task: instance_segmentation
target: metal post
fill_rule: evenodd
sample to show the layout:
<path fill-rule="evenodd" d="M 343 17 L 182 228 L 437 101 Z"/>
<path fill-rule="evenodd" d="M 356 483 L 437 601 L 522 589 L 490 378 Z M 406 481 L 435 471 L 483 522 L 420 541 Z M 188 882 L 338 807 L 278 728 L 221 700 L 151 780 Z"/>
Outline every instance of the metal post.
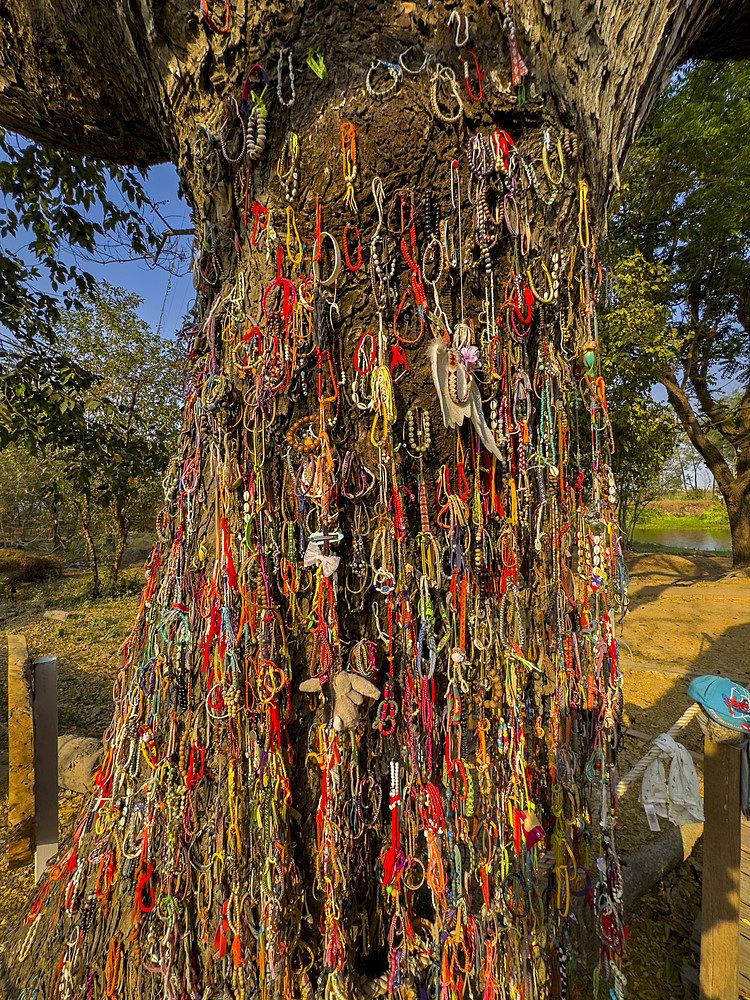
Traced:
<path fill-rule="evenodd" d="M 44 656 L 34 660 L 34 749 L 36 817 L 35 881 L 39 881 L 43 875 L 49 861 L 58 852 L 58 724 L 57 701 L 57 656 Z"/>
<path fill-rule="evenodd" d="M 33 857 L 35 829 L 35 801 L 33 747 L 33 708 L 32 687 L 26 639 L 21 635 L 9 635 L 7 639 L 8 647 L 8 730 L 9 764 L 8 855 L 8 868 L 13 869 L 29 865 Z"/>

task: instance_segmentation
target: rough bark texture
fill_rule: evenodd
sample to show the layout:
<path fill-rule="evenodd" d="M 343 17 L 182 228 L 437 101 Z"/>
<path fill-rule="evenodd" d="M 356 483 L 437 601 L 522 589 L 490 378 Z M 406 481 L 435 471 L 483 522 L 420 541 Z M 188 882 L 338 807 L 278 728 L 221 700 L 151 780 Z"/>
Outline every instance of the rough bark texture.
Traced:
<path fill-rule="evenodd" d="M 96 792 L 15 944 L 10 984 L 58 997 L 462 995 L 470 978 L 475 992 L 551 996 L 553 975 L 561 994 L 577 928 L 567 915 L 590 897 L 604 954 L 603 971 L 621 988 L 622 898 L 608 790 L 615 779 L 618 673 L 609 609 L 618 605 L 604 388 L 597 381 L 594 305 L 597 285 L 596 237 L 630 142 L 666 76 L 687 53 L 700 51 L 702 31 L 711 32 L 711 55 L 718 55 L 717 14 L 748 5 L 520 2 L 514 11 L 534 89 L 520 107 L 510 86 L 507 29 L 491 6 L 469 3 L 483 102 L 469 100 L 461 85 L 462 114 L 456 126 L 436 120 L 427 73 L 406 77 L 388 100 L 375 103 L 363 89 L 372 60 L 422 47 L 462 74 L 448 21 L 452 6 L 238 1 L 222 36 L 206 30 L 195 5 L 6 3 L 0 44 L 0 122 L 34 137 L 129 162 L 175 161 L 200 235 L 195 326 L 188 330 L 186 427 L 160 519 L 161 537 L 115 688 L 115 713 Z M 422 327 L 411 305 L 398 324 L 398 302 L 404 290 L 425 291 L 411 262 L 419 243 L 421 264 L 436 225 L 424 210 L 428 188 L 450 225 L 468 225 L 422 314 L 431 344 L 476 350 L 488 382 L 481 382 L 485 415 L 507 404 L 490 437 L 495 464 L 472 434 L 483 422 L 475 415 L 457 436 L 442 425 L 437 389 L 423 348 L 407 341 Z M 299 188 L 290 200 L 307 248 L 321 229 L 339 240 L 354 222 L 365 245 L 378 229 L 370 182 L 378 174 L 386 186 L 383 262 L 393 263 L 395 278 L 387 301 L 377 310 L 367 251 L 359 271 L 342 270 L 340 289 L 304 280 L 278 251 L 296 249 L 276 167 L 292 131 L 300 137 Z M 290 110 L 269 99 L 268 137 L 264 157 L 240 168 L 231 166 L 241 142 L 235 99 L 257 59 L 274 75 L 280 46 L 294 53 L 296 100 Z M 505 129 L 527 162 L 536 162 L 539 184 L 515 160 L 511 185 L 498 151 L 467 192 L 466 140 Z M 381 492 L 357 505 L 338 497 L 347 451 L 357 452 L 377 471 Z M 344 202 L 342 124 L 356 124 L 358 215 Z M 354 675 L 361 687 L 371 650 L 382 695 L 376 715 L 341 694 Z M 388 423 L 384 390 L 373 406 L 379 424 L 357 407 L 357 397 L 390 385 L 389 361 L 409 370 L 392 390 L 400 421 Z M 402 416 L 417 403 L 431 414 L 432 444 L 422 460 Z M 377 382 L 351 386 L 361 333 L 371 330 Z M 302 563 L 331 557 L 330 534 L 340 528 L 337 583 Z M 533 845 L 541 836 L 556 861 L 549 885 L 538 875 Z M 499 238 L 488 257 L 482 251 L 482 215 L 492 214 Z M 304 67 L 306 53 L 323 50 L 329 82 Z M 541 165 L 543 130 L 551 129 L 552 176 L 545 181 Z M 525 284 L 544 284 L 541 261 L 551 265 L 549 302 Z M 462 183 L 452 204 L 448 166 L 455 157 Z M 307 531 L 321 530 L 321 553 L 309 552 Z M 514 195 L 523 229 L 512 238 Z M 317 265 L 325 275 L 332 264 L 327 247 Z M 397 728 L 389 732 L 389 713 L 399 699 Z"/>
<path fill-rule="evenodd" d="M 388 56 L 397 37 L 412 41 L 412 26 L 444 20 L 442 4 L 429 12 L 418 8 L 412 16 L 376 2 L 315 5 L 293 0 L 266 6 L 238 0 L 230 33 L 221 46 L 221 65 L 217 65 L 212 39 L 202 26 L 199 4 L 177 0 L 156 4 L 149 0 L 96 0 L 82 8 L 71 0 L 47 3 L 6 0 L 0 9 L 0 126 L 81 153 L 144 166 L 170 159 L 181 164 L 187 152 L 183 129 L 221 93 L 233 71 L 237 80 L 252 63 L 277 47 L 317 40 L 326 30 L 329 61 L 338 66 L 337 47 L 359 88 L 372 54 Z M 750 55 L 750 3 L 746 0 L 673 0 L 669 3 L 617 0 L 545 0 L 541 4 L 527 1 L 515 4 L 522 52 L 529 57 L 538 90 L 554 101 L 563 120 L 576 131 L 586 154 L 601 219 L 629 147 L 670 72 L 687 58 L 743 58 Z M 500 33 L 495 18 L 486 36 L 487 50 L 498 51 Z"/>
<path fill-rule="evenodd" d="M 60 788 L 69 790 L 79 794 L 86 794 L 91 786 L 91 781 L 101 762 L 103 751 L 101 742 L 93 738 L 66 735 L 58 737 L 58 783 Z"/>
<path fill-rule="evenodd" d="M 706 386 L 705 369 L 710 362 L 710 351 L 704 343 L 701 348 L 704 371 L 696 373 L 689 363 L 685 366 L 689 372 L 681 384 L 674 372 L 663 374 L 661 381 L 667 392 L 668 398 L 691 442 L 706 463 L 725 501 L 730 526 L 733 562 L 735 569 L 750 566 L 750 382 L 745 389 L 736 422 L 730 422 L 721 406 L 716 403 Z M 706 422 L 710 423 L 735 450 L 735 462 L 730 464 L 716 445 L 708 436 L 699 417 L 701 411 Z M 685 383 L 690 383 L 700 406 L 700 412 L 693 405 Z M 701 339 L 697 334 L 693 343 L 698 343 Z"/>

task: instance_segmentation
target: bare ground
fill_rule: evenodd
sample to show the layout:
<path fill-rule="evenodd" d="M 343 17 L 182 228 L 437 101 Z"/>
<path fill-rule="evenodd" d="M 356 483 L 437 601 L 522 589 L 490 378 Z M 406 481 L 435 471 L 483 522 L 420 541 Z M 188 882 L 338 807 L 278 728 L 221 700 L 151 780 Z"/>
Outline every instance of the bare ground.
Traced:
<path fill-rule="evenodd" d="M 732 572 L 729 559 L 702 555 L 690 557 L 648 554 L 629 558 L 631 610 L 618 634 L 624 679 L 624 713 L 627 726 L 652 736 L 667 730 L 691 704 L 686 691 L 691 678 L 703 674 L 721 674 L 745 684 L 750 683 L 750 576 L 744 572 Z M 700 903 L 702 848 L 701 840 L 690 859 L 632 907 L 628 920 L 630 936 L 624 964 L 632 996 L 645 1000 L 680 1000 L 684 996 L 679 974 L 683 964 L 697 965 L 698 960 L 690 946 L 690 938 Z M 620 804 L 619 846 L 625 854 L 657 835 L 650 833 L 638 796 L 639 786 L 631 786 Z M 620 767 L 623 774 L 649 749 L 635 739 L 627 739 Z M 703 751 L 703 737 L 695 721 L 678 737 L 690 750 Z M 702 784 L 702 768 L 698 765 L 698 775 Z"/>
<path fill-rule="evenodd" d="M 729 560 L 703 555 L 692 557 L 646 554 L 629 558 L 631 611 L 617 631 L 625 680 L 625 725 L 652 735 L 665 731 L 690 704 L 686 687 L 693 675 L 716 672 L 750 684 L 750 575 L 730 572 Z M 82 596 L 84 574 L 69 574 L 61 580 L 19 589 L 15 595 L 0 597 L 0 630 L 25 633 L 32 656 L 55 652 L 59 659 L 60 732 L 102 735 L 111 715 L 111 683 L 115 666 L 115 650 L 125 638 L 135 613 L 138 599 L 134 596 L 89 603 Z M 684 963 L 698 964 L 688 942 L 700 903 L 702 848 L 700 842 L 692 858 L 634 905 L 628 916 L 630 936 L 624 963 L 632 996 L 642 1000 L 682 1000 L 680 969 Z M 8 872 L 5 851 L 7 810 L 7 700 L 5 660 L 0 661 L 0 932 L 14 922 L 31 886 L 31 870 Z M 638 801 L 638 787 L 632 786 L 621 802 L 618 841 L 624 855 L 652 837 Z M 625 773 L 648 748 L 634 739 L 626 739 L 620 772 Z M 61 828 L 69 827 L 81 801 L 66 792 L 61 796 Z M 702 750 L 701 732 L 694 722 L 684 735 L 683 742 L 692 750 Z M 71 616 L 62 624 L 42 617 L 49 608 L 68 610 Z M 590 982 L 579 996 L 593 996 Z"/>

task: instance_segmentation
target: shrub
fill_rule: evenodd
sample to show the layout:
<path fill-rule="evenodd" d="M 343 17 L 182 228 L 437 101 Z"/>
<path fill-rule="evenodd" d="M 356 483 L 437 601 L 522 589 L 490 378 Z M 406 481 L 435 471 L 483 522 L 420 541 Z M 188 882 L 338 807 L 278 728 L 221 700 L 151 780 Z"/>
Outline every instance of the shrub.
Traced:
<path fill-rule="evenodd" d="M 657 525 L 662 522 L 668 520 L 668 516 L 661 509 L 653 507 L 644 507 L 640 512 L 638 518 L 638 523 L 643 526 L 650 525 Z"/>
<path fill-rule="evenodd" d="M 708 525 L 726 526 L 729 522 L 726 507 L 722 501 L 714 504 L 700 515 L 700 520 L 703 524 Z"/>
<path fill-rule="evenodd" d="M 0 576 L 6 579 L 10 584 L 35 582 L 44 580 L 62 575 L 62 564 L 56 556 L 41 556 L 16 549 L 0 549 Z"/>

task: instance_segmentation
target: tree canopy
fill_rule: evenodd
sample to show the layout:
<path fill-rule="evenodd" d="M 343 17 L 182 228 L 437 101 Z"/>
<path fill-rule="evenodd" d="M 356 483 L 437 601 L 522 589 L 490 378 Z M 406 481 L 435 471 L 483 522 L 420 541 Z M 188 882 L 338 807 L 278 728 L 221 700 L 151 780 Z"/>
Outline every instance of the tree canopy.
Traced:
<path fill-rule="evenodd" d="M 634 393 L 642 391 L 644 383 L 661 383 L 690 440 L 706 462 L 727 502 L 736 564 L 750 563 L 750 216 L 750 187 L 746 167 L 750 153 L 750 63 L 691 64 L 678 73 L 655 107 L 642 136 L 634 143 L 621 191 L 614 203 L 610 226 L 609 257 L 620 285 L 627 289 L 622 304 L 608 326 L 613 358 L 627 363 Z M 729 448 L 719 447 L 715 434 L 720 434 Z M 733 452 L 734 463 L 724 455 Z"/>

